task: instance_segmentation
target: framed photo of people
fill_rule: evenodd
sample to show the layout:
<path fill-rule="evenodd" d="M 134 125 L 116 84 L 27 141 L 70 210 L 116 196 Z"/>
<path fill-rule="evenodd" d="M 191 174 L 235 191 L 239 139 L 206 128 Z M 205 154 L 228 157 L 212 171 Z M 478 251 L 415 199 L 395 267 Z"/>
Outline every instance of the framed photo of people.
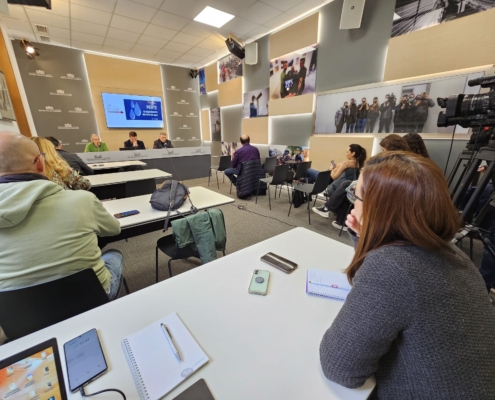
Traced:
<path fill-rule="evenodd" d="M 0 113 L 1 119 L 16 120 L 13 108 L 4 73 L 0 70 Z"/>
<path fill-rule="evenodd" d="M 229 81 L 243 76 L 243 61 L 239 58 L 232 54 L 218 60 L 217 62 L 218 84 L 224 83 Z"/>
<path fill-rule="evenodd" d="M 269 90 L 269 88 L 264 88 L 266 89 L 256 90 L 248 93 L 244 93 L 243 106 L 243 118 L 249 118 L 268 117 Z"/>

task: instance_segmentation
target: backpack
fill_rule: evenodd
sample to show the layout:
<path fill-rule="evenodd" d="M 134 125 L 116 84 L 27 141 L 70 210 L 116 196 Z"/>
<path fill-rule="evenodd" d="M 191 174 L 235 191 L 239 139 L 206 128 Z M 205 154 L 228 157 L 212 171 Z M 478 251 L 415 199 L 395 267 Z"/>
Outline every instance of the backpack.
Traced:
<path fill-rule="evenodd" d="M 312 196 L 309 196 L 309 199 L 307 194 L 300 191 L 294 190 L 292 193 L 292 203 L 295 209 L 296 208 L 297 208 L 308 201 L 312 201 Z"/>
<path fill-rule="evenodd" d="M 191 205 L 191 213 L 196 213 L 197 211 L 192 202 L 189 196 L 189 188 L 180 182 L 174 180 L 170 180 L 163 183 L 161 187 L 154 192 L 151 196 L 150 203 L 153 209 L 160 211 L 168 211 L 164 227 L 165 232 L 168 228 L 168 224 L 171 211 L 175 211 L 179 209 L 188 198 Z"/>

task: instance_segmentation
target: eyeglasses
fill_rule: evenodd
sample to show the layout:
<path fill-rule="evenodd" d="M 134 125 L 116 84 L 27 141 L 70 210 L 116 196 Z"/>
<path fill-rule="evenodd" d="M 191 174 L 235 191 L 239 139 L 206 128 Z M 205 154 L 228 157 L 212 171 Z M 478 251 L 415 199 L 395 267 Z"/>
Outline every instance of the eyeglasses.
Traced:
<path fill-rule="evenodd" d="M 45 157 L 45 153 L 41 152 L 38 156 L 37 155 L 33 162 L 33 164 L 36 164 L 37 161 L 40 156 Z"/>
<path fill-rule="evenodd" d="M 362 202 L 363 202 L 363 199 L 357 196 L 355 192 L 356 191 L 357 181 L 353 181 L 346 189 L 347 195 L 348 200 L 353 204 L 358 200 Z"/>

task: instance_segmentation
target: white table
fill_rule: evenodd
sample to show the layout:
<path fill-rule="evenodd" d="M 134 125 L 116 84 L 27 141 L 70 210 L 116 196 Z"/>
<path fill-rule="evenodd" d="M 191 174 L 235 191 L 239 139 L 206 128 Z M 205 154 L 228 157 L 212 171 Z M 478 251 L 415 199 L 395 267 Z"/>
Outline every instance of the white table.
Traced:
<path fill-rule="evenodd" d="M 146 163 L 141 161 L 122 161 L 120 162 L 108 162 L 106 163 L 88 164 L 89 168 L 90 166 L 93 170 L 97 171 L 109 169 L 118 169 L 123 167 L 134 166 L 146 166 Z"/>
<path fill-rule="evenodd" d="M 319 359 L 319 345 L 324 332 L 332 323 L 343 303 L 328 299 L 310 296 L 305 293 L 306 269 L 315 265 L 332 270 L 341 270 L 349 264 L 353 254 L 353 248 L 302 228 L 297 228 L 174 277 L 98 308 L 0 347 L 0 360 L 52 337 L 57 337 L 65 376 L 63 343 L 92 328 L 97 328 L 109 368 L 107 373 L 88 386 L 87 392 L 92 393 L 107 388 L 119 388 L 132 400 L 139 398 L 121 347 L 122 339 L 172 312 L 176 312 L 209 357 L 210 362 L 168 395 L 165 399 L 172 399 L 200 378 L 205 379 L 214 397 L 219 400 L 328 399 L 343 399 L 348 400 L 367 399 L 374 385 L 374 379 L 370 378 L 361 389 L 351 390 L 329 381 L 323 375 Z M 270 270 L 271 275 L 267 297 L 248 294 L 250 279 L 255 268 Z M 270 251 L 299 263 L 299 267 L 293 274 L 288 275 L 260 261 L 260 257 Z M 121 400 L 118 394 L 105 394 L 105 400 Z M 80 399 L 80 394 L 69 394 L 70 399 Z"/>
<path fill-rule="evenodd" d="M 91 175 L 86 177 L 91 183 L 92 187 L 96 187 L 110 185 L 125 183 L 130 181 L 134 181 L 150 179 L 157 178 L 168 178 L 172 176 L 170 173 L 162 171 L 158 169 L 146 169 L 148 170 L 143 170 L 123 172 L 117 173 L 107 174 Z"/>

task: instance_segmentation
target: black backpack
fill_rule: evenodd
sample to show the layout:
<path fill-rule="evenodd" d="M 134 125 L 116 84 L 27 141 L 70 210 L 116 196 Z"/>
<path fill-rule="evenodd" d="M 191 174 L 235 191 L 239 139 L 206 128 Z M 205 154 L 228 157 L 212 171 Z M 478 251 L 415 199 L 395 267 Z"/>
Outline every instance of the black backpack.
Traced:
<path fill-rule="evenodd" d="M 292 205 L 296 208 L 300 207 L 300 206 L 309 201 L 312 201 L 312 196 L 308 196 L 307 194 L 297 190 L 293 190 L 292 195 Z"/>

